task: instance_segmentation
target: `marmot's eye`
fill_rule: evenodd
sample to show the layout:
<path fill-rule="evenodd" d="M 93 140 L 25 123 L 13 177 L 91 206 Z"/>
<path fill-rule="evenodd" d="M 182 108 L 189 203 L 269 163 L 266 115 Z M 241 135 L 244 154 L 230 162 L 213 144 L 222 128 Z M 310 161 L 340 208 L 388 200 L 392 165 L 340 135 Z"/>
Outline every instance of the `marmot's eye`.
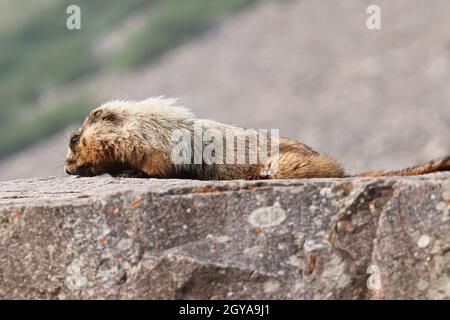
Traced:
<path fill-rule="evenodd" d="M 74 145 L 75 144 L 79 141 L 80 137 L 79 135 L 73 135 L 70 140 L 70 144 Z"/>

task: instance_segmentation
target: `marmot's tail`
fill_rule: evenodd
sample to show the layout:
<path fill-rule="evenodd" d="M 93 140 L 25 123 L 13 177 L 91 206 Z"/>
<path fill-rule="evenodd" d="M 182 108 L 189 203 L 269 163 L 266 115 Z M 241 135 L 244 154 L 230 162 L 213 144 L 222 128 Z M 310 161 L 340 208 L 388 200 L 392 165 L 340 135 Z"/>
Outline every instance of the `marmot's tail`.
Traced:
<path fill-rule="evenodd" d="M 397 171 L 388 172 L 376 171 L 367 172 L 354 175 L 356 177 L 368 177 L 391 176 L 408 176 L 425 174 L 434 172 L 443 171 L 450 171 L 450 155 L 442 158 L 430 161 L 430 162 L 420 165 L 401 170 Z"/>

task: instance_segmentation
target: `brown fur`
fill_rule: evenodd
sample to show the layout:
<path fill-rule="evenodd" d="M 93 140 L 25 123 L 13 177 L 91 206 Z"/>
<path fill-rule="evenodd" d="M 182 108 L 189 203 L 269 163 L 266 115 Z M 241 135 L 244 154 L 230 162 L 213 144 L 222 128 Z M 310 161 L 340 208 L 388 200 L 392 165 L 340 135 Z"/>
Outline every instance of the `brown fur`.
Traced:
<path fill-rule="evenodd" d="M 186 178 L 208 180 L 249 179 L 285 179 L 302 178 L 345 177 L 344 168 L 328 155 L 318 153 L 307 146 L 291 139 L 279 138 L 279 154 L 270 156 L 265 160 L 250 164 L 251 149 L 246 145 L 245 150 L 246 164 L 226 164 L 226 158 L 236 158 L 237 145 L 234 149 L 234 155 L 223 154 L 224 164 L 208 164 L 204 162 L 199 164 L 174 164 L 171 160 L 171 153 L 175 145 L 171 138 L 172 130 L 183 129 L 194 138 L 195 133 L 194 126 L 195 117 L 188 109 L 173 106 L 175 100 L 155 98 L 140 102 L 128 101 L 118 101 L 110 102 L 94 110 L 88 115 L 81 128 L 72 136 L 66 162 L 66 172 L 70 174 L 89 176 L 107 173 L 114 175 L 165 178 Z M 450 171 L 450 156 L 421 165 L 399 171 L 387 172 L 374 171 L 355 175 L 361 177 L 394 176 L 416 175 L 439 171 Z M 209 120 L 202 120 L 202 130 L 214 129 L 222 133 L 226 143 L 225 132 L 230 131 L 236 136 L 244 137 L 248 132 L 243 129 Z M 202 153 L 209 144 L 203 141 L 200 147 Z M 260 143 L 264 138 L 257 134 L 257 139 Z M 193 144 L 191 152 L 196 148 Z"/>
<path fill-rule="evenodd" d="M 368 177 L 391 176 L 403 176 L 420 175 L 434 172 L 445 171 L 450 171 L 450 156 L 448 156 L 443 158 L 430 161 L 430 162 L 412 167 L 404 169 L 397 171 L 386 172 L 378 171 L 374 171 L 358 174 L 354 176 L 361 177 Z"/>

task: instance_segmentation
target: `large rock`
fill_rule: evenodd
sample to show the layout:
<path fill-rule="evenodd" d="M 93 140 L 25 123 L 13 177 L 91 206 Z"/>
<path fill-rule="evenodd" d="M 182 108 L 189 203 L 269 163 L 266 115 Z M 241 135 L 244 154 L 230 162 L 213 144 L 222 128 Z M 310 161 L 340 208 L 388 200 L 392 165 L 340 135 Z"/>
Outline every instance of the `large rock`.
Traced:
<path fill-rule="evenodd" d="M 450 175 L 444 173 L 419 177 L 366 179 L 315 179 L 311 180 L 206 182 L 185 180 L 121 179 L 106 177 L 85 178 L 63 177 L 29 180 L 19 180 L 0 183 L 0 298 L 188 298 L 302 299 L 307 298 L 341 299 L 416 298 L 450 299 Z"/>

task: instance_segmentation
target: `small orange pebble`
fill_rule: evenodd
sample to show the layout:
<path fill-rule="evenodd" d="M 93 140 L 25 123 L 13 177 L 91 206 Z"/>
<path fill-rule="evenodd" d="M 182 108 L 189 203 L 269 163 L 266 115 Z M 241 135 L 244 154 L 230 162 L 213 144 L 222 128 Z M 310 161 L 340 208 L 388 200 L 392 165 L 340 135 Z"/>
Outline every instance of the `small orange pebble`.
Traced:
<path fill-rule="evenodd" d="M 262 228 L 258 227 L 256 227 L 255 230 L 256 234 L 260 234 L 262 232 Z"/>
<path fill-rule="evenodd" d="M 106 236 L 102 236 L 98 239 L 100 240 L 98 241 L 100 245 L 104 245 L 107 241 L 107 237 Z"/>
<path fill-rule="evenodd" d="M 310 256 L 310 260 L 309 269 L 308 271 L 311 273 L 315 271 L 316 269 L 319 256 L 319 253 L 315 253 Z"/>
<path fill-rule="evenodd" d="M 138 199 L 133 199 L 131 203 L 130 202 L 130 207 L 132 207 L 139 206 L 141 203 L 142 202 Z"/>
<path fill-rule="evenodd" d="M 446 199 L 447 206 L 450 206 L 450 199 L 448 199 L 447 201 Z"/>
<path fill-rule="evenodd" d="M 205 188 L 200 188 L 195 190 L 194 193 L 208 193 L 219 192 L 219 190 L 215 188 L 211 187 L 203 187 Z"/>
<path fill-rule="evenodd" d="M 5 238 L 3 235 L 0 235 L 0 241 L 3 241 Z"/>
<path fill-rule="evenodd" d="M 15 215 L 15 217 L 19 218 L 19 217 L 23 216 L 23 212 L 20 210 L 16 210 Z"/>
<path fill-rule="evenodd" d="M 119 208 L 115 207 L 109 207 L 107 210 L 107 214 L 112 215 L 117 214 L 119 212 Z"/>

